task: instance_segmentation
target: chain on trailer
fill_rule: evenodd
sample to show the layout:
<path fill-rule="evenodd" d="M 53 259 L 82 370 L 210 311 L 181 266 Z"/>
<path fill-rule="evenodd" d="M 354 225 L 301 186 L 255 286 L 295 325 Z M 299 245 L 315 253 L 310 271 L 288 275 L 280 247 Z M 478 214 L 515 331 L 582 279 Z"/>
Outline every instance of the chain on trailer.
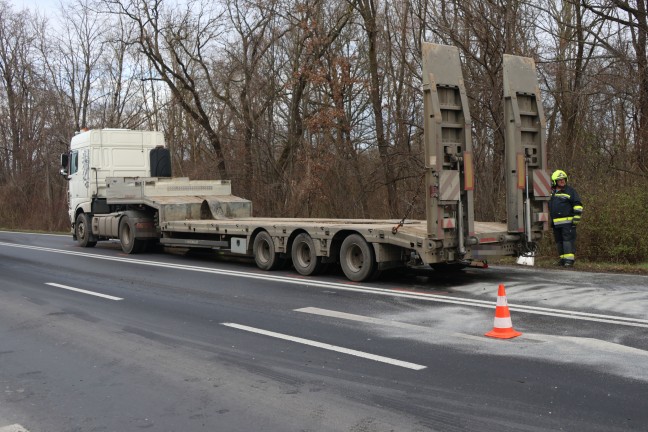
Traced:
<path fill-rule="evenodd" d="M 392 228 L 392 234 L 397 234 L 399 229 L 403 226 L 406 220 L 410 218 L 412 210 L 417 201 L 420 194 L 422 184 L 425 177 L 426 173 L 424 172 L 419 179 L 418 185 L 416 189 L 416 192 L 413 197 L 409 204 L 407 209 L 402 219 L 398 223 L 397 225 Z"/>

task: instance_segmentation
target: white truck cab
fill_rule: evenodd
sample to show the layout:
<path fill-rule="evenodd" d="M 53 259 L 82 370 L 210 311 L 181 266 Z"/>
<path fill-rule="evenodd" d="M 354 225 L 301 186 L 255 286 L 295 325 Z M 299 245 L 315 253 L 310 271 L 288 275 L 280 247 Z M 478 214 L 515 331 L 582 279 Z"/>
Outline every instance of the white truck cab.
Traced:
<path fill-rule="evenodd" d="M 95 213 L 106 213 L 110 211 L 106 202 L 106 179 L 110 177 L 148 177 L 152 176 L 171 177 L 170 162 L 162 133 L 155 131 L 143 131 L 120 129 L 102 129 L 100 130 L 86 130 L 77 134 L 72 138 L 69 152 L 61 155 L 61 174 L 69 181 L 68 194 L 68 211 L 73 232 L 76 236 L 75 224 L 81 215 L 90 216 Z M 156 149 L 162 149 L 166 156 L 160 157 Z"/>

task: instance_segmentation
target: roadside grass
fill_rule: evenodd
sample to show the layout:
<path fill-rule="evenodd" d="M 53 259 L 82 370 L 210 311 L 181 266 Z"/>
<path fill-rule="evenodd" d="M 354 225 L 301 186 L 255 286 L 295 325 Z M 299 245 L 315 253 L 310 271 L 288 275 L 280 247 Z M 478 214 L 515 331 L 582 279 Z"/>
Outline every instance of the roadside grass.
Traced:
<path fill-rule="evenodd" d="M 0 227 L 0 231 L 5 232 L 27 233 L 36 234 L 41 234 L 64 235 L 71 235 L 71 231 L 50 231 L 44 230 L 26 229 L 18 228 L 20 229 L 15 229 L 4 227 Z"/>

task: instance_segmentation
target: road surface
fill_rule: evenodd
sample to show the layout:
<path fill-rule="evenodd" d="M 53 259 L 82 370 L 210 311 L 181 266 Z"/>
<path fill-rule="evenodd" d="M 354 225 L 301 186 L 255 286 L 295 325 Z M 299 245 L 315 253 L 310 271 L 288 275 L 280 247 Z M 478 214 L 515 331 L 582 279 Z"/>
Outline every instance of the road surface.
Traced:
<path fill-rule="evenodd" d="M 317 278 L 304 278 L 292 271 L 262 272 L 249 262 L 223 259 L 216 254 L 152 253 L 125 256 L 114 241 L 83 250 L 68 236 L 0 232 L 0 432 L 17 431 L 353 431 L 648 431 L 648 277 L 506 267 L 470 270 L 447 275 L 429 271 L 391 273 L 374 283 L 348 283 L 339 270 Z M 492 329 L 498 285 L 504 283 L 514 328 L 524 335 L 508 341 L 483 336 Z"/>

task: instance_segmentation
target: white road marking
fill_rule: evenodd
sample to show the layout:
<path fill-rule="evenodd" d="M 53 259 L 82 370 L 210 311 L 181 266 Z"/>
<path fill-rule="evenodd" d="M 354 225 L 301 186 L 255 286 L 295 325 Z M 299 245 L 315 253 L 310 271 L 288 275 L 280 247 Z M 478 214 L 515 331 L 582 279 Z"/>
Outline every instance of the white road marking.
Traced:
<path fill-rule="evenodd" d="M 118 301 L 123 300 L 123 298 L 113 296 L 105 294 L 90 291 L 59 284 L 50 282 L 44 284 L 56 287 L 85 294 L 99 297 L 104 298 L 111 300 Z"/>
<path fill-rule="evenodd" d="M 5 427 L 0 427 L 0 432 L 29 432 L 27 429 L 22 426 L 18 424 L 12 424 L 14 425 L 3 426 Z"/>
<path fill-rule="evenodd" d="M 352 314 L 341 312 L 312 307 L 307 307 L 303 308 L 297 309 L 293 311 L 341 319 L 371 324 L 388 326 L 401 328 L 415 331 L 428 330 L 429 328 L 422 326 L 411 324 L 394 321 L 390 321 L 361 315 Z"/>
<path fill-rule="evenodd" d="M 432 328 L 424 326 L 388 320 L 341 312 L 312 307 L 307 307 L 303 308 L 297 309 L 293 311 L 306 313 L 340 319 L 376 325 L 399 328 L 415 332 L 429 332 Z M 494 339 L 486 339 L 482 337 L 461 333 L 455 333 L 457 332 L 449 334 L 449 336 L 481 341 L 491 341 Z"/>
<path fill-rule="evenodd" d="M 80 252 L 0 242 L 0 246 L 12 247 L 84 257 L 109 261 L 129 263 L 133 264 L 191 271 L 260 280 L 272 281 L 300 285 L 314 286 L 324 288 L 332 288 L 342 291 L 368 293 L 383 296 L 406 298 L 419 300 L 493 309 L 495 308 L 495 301 L 490 301 L 475 299 L 466 299 L 422 292 L 409 292 L 395 289 L 377 288 L 365 285 L 353 285 L 349 283 L 341 283 L 321 281 L 309 279 L 227 270 L 214 269 L 195 266 L 100 255 Z M 644 319 L 582 312 L 577 311 L 520 305 L 508 303 L 510 311 L 520 312 L 571 319 L 600 322 L 618 325 L 648 328 L 648 320 Z"/>
<path fill-rule="evenodd" d="M 345 354 L 363 358 L 392 365 L 415 370 L 421 370 L 426 368 L 426 366 L 399 360 L 377 355 L 355 350 L 315 341 L 274 332 L 256 328 L 234 323 L 220 323 L 225 326 L 249 332 L 302 344 Z"/>

